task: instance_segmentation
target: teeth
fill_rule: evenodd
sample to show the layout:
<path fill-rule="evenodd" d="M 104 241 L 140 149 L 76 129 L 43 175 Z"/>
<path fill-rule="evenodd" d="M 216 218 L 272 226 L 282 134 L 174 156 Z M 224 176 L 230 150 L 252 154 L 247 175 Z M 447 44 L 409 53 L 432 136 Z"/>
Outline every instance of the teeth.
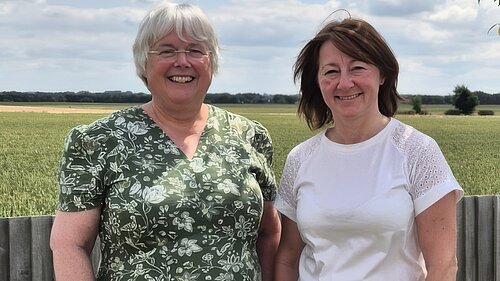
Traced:
<path fill-rule="evenodd" d="M 193 77 L 187 76 L 174 76 L 170 77 L 170 80 L 178 83 L 187 83 L 193 80 Z"/>
<path fill-rule="evenodd" d="M 354 94 L 356 95 L 346 96 L 339 96 L 337 97 L 341 100 L 350 100 L 354 99 L 360 95 L 361 94 Z"/>

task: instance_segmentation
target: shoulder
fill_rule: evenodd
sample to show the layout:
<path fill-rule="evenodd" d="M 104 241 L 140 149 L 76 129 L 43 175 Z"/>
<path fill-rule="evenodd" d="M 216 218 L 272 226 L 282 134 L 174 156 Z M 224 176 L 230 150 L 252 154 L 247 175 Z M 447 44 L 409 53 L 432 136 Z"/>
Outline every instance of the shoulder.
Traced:
<path fill-rule="evenodd" d="M 73 127 L 68 134 L 66 138 L 66 145 L 70 142 L 104 142 L 114 136 L 119 135 L 115 132 L 121 128 L 126 129 L 131 127 L 130 123 L 137 122 L 140 118 L 142 109 L 138 106 L 135 106 L 114 112 L 107 116 L 96 120 L 89 124 L 84 124 Z"/>
<path fill-rule="evenodd" d="M 262 126 L 259 122 L 250 119 L 244 116 L 227 110 L 213 105 L 208 105 L 214 116 L 218 118 L 219 120 L 223 120 L 229 122 L 243 122 L 248 124 L 252 126 Z"/>
<path fill-rule="evenodd" d="M 269 133 L 266 127 L 256 120 L 252 120 L 244 116 L 229 111 L 218 107 L 213 105 L 208 105 L 213 115 L 214 121 L 220 126 L 228 125 L 230 130 L 236 133 L 244 134 L 248 136 L 264 137 L 269 138 Z"/>
<path fill-rule="evenodd" d="M 403 123 L 399 120 L 393 119 L 394 125 L 391 134 L 391 139 L 396 148 L 402 153 L 408 155 L 414 155 L 418 154 L 427 150 L 426 148 L 430 146 L 437 146 L 433 138 L 423 133 L 411 126 Z"/>
<path fill-rule="evenodd" d="M 297 170 L 300 166 L 305 160 L 310 158 L 319 146 L 322 138 L 324 134 L 324 131 L 321 132 L 304 141 L 293 148 L 289 153 L 287 157 L 286 165 L 293 170 Z"/>

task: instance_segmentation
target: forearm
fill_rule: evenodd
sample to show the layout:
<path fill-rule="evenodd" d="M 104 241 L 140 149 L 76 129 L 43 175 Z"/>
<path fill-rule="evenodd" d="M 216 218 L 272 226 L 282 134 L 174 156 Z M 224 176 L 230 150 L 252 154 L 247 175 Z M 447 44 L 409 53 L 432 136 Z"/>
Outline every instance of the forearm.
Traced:
<path fill-rule="evenodd" d="M 299 275 L 298 268 L 296 264 L 292 264 L 288 262 L 283 260 L 280 256 L 277 256 L 277 257 L 275 265 L 275 275 L 274 280 L 277 281 L 293 281 L 298 280 Z"/>
<path fill-rule="evenodd" d="M 431 266 L 427 267 L 427 274 L 426 281 L 456 281 L 457 266 L 456 259 L 454 259 L 456 260 L 451 262 L 447 265 L 443 266 Z"/>
<path fill-rule="evenodd" d="M 279 233 L 271 233 L 267 234 L 260 234 L 257 243 L 257 250 L 262 271 L 262 281 L 273 280 L 274 268 L 274 263 L 279 243 L 279 239 L 280 235 Z"/>
<path fill-rule="evenodd" d="M 57 281 L 70 281 L 74 280 L 85 281 L 91 281 L 95 280 L 95 278 L 93 270 L 90 256 L 84 249 L 75 247 L 70 249 L 62 249 L 53 251 L 53 255 L 54 273 Z"/>

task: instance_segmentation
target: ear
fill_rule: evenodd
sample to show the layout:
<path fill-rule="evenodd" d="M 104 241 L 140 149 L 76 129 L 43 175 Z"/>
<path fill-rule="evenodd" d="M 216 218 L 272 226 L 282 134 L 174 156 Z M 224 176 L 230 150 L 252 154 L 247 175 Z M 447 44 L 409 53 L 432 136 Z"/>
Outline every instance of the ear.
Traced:
<path fill-rule="evenodd" d="M 383 85 L 385 82 L 385 78 L 381 78 L 380 85 Z"/>

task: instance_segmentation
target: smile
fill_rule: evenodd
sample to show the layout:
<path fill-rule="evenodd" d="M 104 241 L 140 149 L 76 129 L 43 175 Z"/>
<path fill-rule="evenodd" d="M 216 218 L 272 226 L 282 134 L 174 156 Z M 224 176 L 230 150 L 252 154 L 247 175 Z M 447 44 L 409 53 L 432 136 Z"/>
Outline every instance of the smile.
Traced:
<path fill-rule="evenodd" d="M 337 96 L 335 97 L 341 100 L 352 100 L 356 98 L 361 95 L 361 93 L 357 93 L 359 94 L 355 94 L 350 96 Z"/>
<path fill-rule="evenodd" d="M 167 78 L 172 82 L 181 83 L 188 83 L 195 79 L 191 76 L 171 76 Z"/>

